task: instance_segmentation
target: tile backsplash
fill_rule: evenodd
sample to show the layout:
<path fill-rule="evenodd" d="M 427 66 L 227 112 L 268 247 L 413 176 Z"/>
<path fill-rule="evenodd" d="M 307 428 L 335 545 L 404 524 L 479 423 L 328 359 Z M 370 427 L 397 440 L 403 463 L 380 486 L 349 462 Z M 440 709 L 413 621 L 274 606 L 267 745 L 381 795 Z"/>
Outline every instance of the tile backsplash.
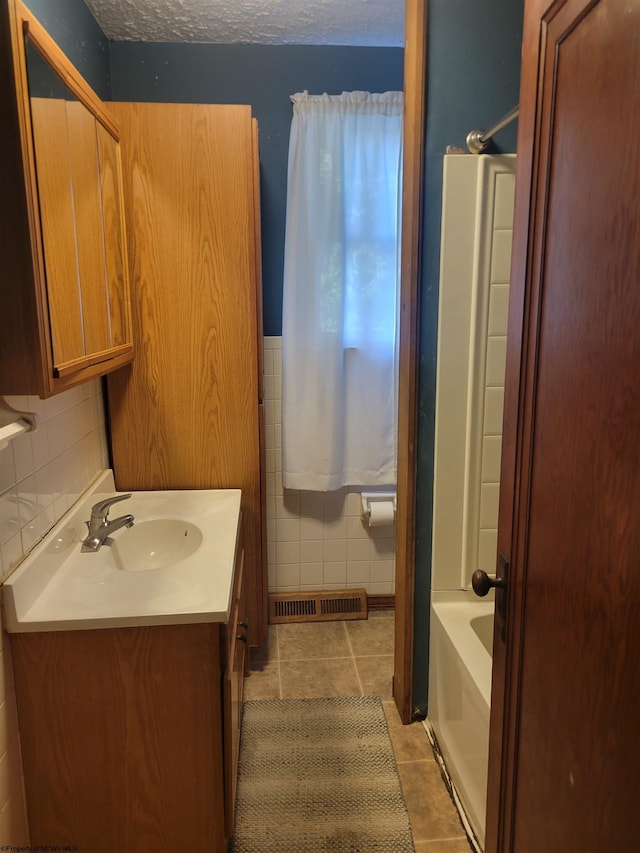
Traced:
<path fill-rule="evenodd" d="M 9 404 L 16 408 L 35 412 L 38 416 L 38 429 L 15 438 L 0 454 L 0 564 L 3 580 L 78 498 L 99 471 L 108 465 L 104 410 L 100 380 L 95 380 L 45 400 L 34 397 L 6 397 Z"/>
<path fill-rule="evenodd" d="M 282 487 L 281 396 L 282 359 L 281 337 L 264 337 L 264 375 L 265 431 L 267 482 L 267 525 L 269 592 L 365 588 L 368 594 L 393 594 L 395 587 L 395 524 L 370 529 L 362 523 L 360 489 L 343 489 L 327 493 L 286 490 Z"/>
<path fill-rule="evenodd" d="M 101 470 L 109 466 L 101 380 L 95 380 L 45 400 L 34 397 L 7 397 L 7 402 L 15 408 L 36 412 L 38 416 L 38 427 L 36 431 L 19 436 L 0 452 L 0 570 L 3 581 L 24 557 L 62 516 Z M 24 845 L 28 841 L 16 707 L 8 636 L 3 628 L 0 632 L 0 844 Z"/>

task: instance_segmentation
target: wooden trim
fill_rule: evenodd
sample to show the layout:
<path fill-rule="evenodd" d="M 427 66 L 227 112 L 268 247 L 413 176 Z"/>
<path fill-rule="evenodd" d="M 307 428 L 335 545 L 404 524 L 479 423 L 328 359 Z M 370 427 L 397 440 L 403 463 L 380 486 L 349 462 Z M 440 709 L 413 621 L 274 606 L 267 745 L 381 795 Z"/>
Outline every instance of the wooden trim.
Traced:
<path fill-rule="evenodd" d="M 263 604 L 264 631 L 258 636 L 256 636 L 252 645 L 259 646 L 266 641 L 268 633 L 268 553 L 267 530 L 267 485 L 266 462 L 266 431 L 264 402 L 260 401 L 258 405 L 258 437 L 259 441 L 260 493 L 260 522 L 261 540 L 260 544 Z M 261 337 L 258 342 L 260 347 L 262 343 Z"/>
<path fill-rule="evenodd" d="M 134 355 L 132 347 L 127 352 L 105 361 L 78 367 L 75 371 L 68 373 L 64 376 L 52 379 L 50 393 L 58 393 L 68 389 L 91 379 L 106 375 L 120 368 L 130 364 L 133 360 Z"/>
<path fill-rule="evenodd" d="M 54 373 L 56 377 L 64 378 L 69 375 L 77 372 L 84 367 L 88 367 L 99 364 L 112 358 L 129 355 L 133 358 L 133 345 L 129 343 L 100 352 L 74 359 L 54 367 Z"/>
<path fill-rule="evenodd" d="M 522 607 L 523 595 L 517 550 L 517 537 L 523 445 L 524 399 L 527 367 L 522 357 L 527 350 L 526 332 L 529 309 L 526 304 L 526 282 L 531 274 L 531 249 L 535 216 L 530 216 L 530 201 L 535 196 L 534 169 L 539 150 L 536 139 L 540 132 L 539 97 L 539 64 L 544 49 L 540 25 L 543 9 L 549 7 L 551 0 L 526 0 L 524 20 L 517 148 L 516 185 L 508 327 L 498 533 L 498 553 L 504 554 L 510 562 L 505 642 L 498 636 L 494 642 L 492 693 L 489 740 L 489 758 L 485 848 L 487 852 L 510 849 L 507 843 L 513 804 L 512 777 L 507 768 L 512 767 L 516 746 L 516 733 L 511 725 L 513 702 L 517 701 L 518 679 L 513 666 L 521 652 L 521 639 L 516 628 L 522 621 L 516 616 Z"/>
<path fill-rule="evenodd" d="M 124 189 L 124 180 L 121 148 L 119 142 L 116 147 L 118 195 L 120 238 L 122 250 L 122 261 L 123 267 L 122 271 L 124 286 L 124 328 L 126 340 L 133 342 L 133 326 L 131 282 L 126 227 L 126 219 Z"/>
<path fill-rule="evenodd" d="M 80 74 L 76 68 L 36 18 L 20 0 L 15 0 L 16 13 L 20 27 L 24 36 L 28 36 L 44 61 L 49 65 L 73 93 L 89 110 L 113 137 L 118 141 L 120 137 L 117 125 L 99 97 Z"/>
<path fill-rule="evenodd" d="M 264 398 L 264 351 L 261 229 L 260 167 L 259 162 L 259 125 L 256 118 L 252 118 L 252 149 L 254 216 L 254 271 L 256 302 L 257 382 L 260 482 L 260 549 L 261 559 L 259 572 L 261 580 L 260 592 L 261 600 L 260 616 L 261 620 L 258 630 L 251 638 L 253 645 L 260 645 L 267 639 L 268 621 L 268 584 L 267 569 L 268 565 L 267 524 L 266 452 Z"/>
<path fill-rule="evenodd" d="M 396 598 L 395 594 L 383 595 L 385 594 L 367 594 L 367 607 L 368 611 L 395 610 L 395 600 Z"/>
<path fill-rule="evenodd" d="M 257 363 L 258 377 L 258 399 L 261 403 L 264 398 L 264 356 L 263 333 L 263 307 L 262 274 L 261 231 L 260 172 L 259 163 L 259 128 L 257 119 L 252 118 L 253 178 L 254 213 L 255 249 L 255 264 L 257 341 L 258 341 Z"/>
<path fill-rule="evenodd" d="M 407 0 L 405 25 L 404 122 L 400 317 L 399 348 L 398 447 L 397 513 L 396 518 L 396 616 L 395 623 L 394 698 L 403 723 L 408 724 L 412 721 L 414 630 L 415 537 L 416 492 L 419 311 L 420 249 L 422 222 L 424 139 L 426 104 L 426 58 L 427 0 Z"/>
<path fill-rule="evenodd" d="M 8 303 L 8 309 L 16 320 L 9 330 L 15 341 L 5 338 L 7 363 L 16 364 L 12 371 L 16 382 L 4 382 L 3 393 L 50 395 L 53 391 L 52 358 L 48 317 L 45 308 L 47 300 L 38 192 L 35 180 L 35 163 L 26 65 L 21 28 L 18 19 L 18 5 L 9 2 L 2 16 L 2 64 L 0 86 L 3 102 L 11 107 L 7 123 L 0 135 L 0 152 L 8 175 L 10 170 L 23 175 L 19 198 L 12 181 L 2 191 L 9 194 L 0 212 L 0 222 L 6 247 L 3 251 L 3 274 L 9 281 L 12 275 L 23 284 L 20 288 L 7 288 L 2 300 L 2 308 Z M 27 330 L 35 349 L 18 363 L 15 355 L 25 353 L 23 337 Z M 28 256 L 31 262 L 27 267 L 25 260 Z M 25 233 L 30 243 L 25 246 Z"/>
<path fill-rule="evenodd" d="M 223 723 L 224 729 L 223 740 L 225 807 L 225 837 L 233 835 L 241 724 L 244 684 L 246 649 L 246 633 L 240 622 L 246 618 L 242 608 L 243 597 L 243 584 L 244 552 L 237 542 L 232 603 L 230 618 L 225 630 L 225 656 L 222 691 L 223 695 Z"/>

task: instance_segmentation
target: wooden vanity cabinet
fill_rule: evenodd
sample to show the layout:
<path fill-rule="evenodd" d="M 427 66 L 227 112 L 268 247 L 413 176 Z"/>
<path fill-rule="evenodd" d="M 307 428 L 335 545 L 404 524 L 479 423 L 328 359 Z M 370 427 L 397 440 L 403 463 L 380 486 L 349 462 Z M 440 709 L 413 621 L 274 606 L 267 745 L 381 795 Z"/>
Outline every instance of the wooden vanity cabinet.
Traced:
<path fill-rule="evenodd" d="M 68 844 L 92 853 L 153 853 L 183 850 L 195 853 L 223 853 L 232 830 L 242 706 L 244 665 L 243 618 L 243 549 L 238 549 L 229 622 L 112 628 L 94 630 L 12 634 L 11 639 L 31 845 Z"/>
<path fill-rule="evenodd" d="M 106 107 L 20 0 L 4 0 L 0 7 L 0 113 L 3 127 L 0 136 L 0 173 L 3 191 L 0 195 L 0 266 L 3 284 L 0 288 L 0 388 L 3 393 L 47 396 L 131 362 L 133 351 L 118 128 Z"/>
<path fill-rule="evenodd" d="M 225 825 L 227 838 L 233 834 L 235 804 L 244 690 L 244 678 L 247 666 L 248 618 L 243 581 L 244 559 L 244 550 L 237 557 L 231 617 L 225 628 L 225 642 L 222 650 L 224 671 L 223 682 L 223 696 L 225 791 Z"/>

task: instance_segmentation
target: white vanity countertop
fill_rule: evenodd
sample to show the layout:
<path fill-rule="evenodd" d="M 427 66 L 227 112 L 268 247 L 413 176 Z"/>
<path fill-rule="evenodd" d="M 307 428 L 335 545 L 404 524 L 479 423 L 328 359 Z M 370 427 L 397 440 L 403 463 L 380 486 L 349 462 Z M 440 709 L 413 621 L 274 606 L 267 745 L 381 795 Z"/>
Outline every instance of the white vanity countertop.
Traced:
<path fill-rule="evenodd" d="M 227 621 L 230 614 L 236 548 L 239 526 L 241 493 L 239 489 L 150 492 L 134 492 L 131 498 L 115 504 L 110 510 L 110 520 L 131 512 L 137 525 L 150 520 L 181 520 L 197 527 L 202 532 L 202 542 L 194 552 L 176 564 L 142 571 L 123 570 L 117 567 L 109 540 L 96 553 L 81 553 L 80 548 L 87 531 L 85 523 L 95 502 L 116 494 L 111 470 L 106 470 L 7 580 L 2 587 L 6 629 L 10 632 L 58 631 Z M 114 544 L 130 532 L 124 527 L 112 534 Z"/>

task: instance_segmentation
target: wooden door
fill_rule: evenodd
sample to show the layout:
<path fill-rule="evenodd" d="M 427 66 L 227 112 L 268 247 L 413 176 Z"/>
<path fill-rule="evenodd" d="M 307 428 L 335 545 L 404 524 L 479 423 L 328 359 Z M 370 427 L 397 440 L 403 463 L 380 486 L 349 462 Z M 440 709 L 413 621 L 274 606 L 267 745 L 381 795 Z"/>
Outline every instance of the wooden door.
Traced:
<path fill-rule="evenodd" d="M 638 849 L 637 828 L 640 770 L 640 427 L 640 6 L 637 0 L 527 0 L 525 17 L 514 240 L 499 535 L 499 550 L 509 559 L 506 645 L 495 635 L 486 850 L 555 853 L 622 853 Z"/>
<path fill-rule="evenodd" d="M 253 137 L 250 106 L 119 103 L 112 105 L 121 125 L 124 192 L 131 272 L 132 310 L 136 359 L 130 368 L 111 375 L 108 387 L 114 473 L 118 490 L 240 488 L 242 492 L 245 581 L 250 608 L 250 642 L 258 645 L 266 635 L 266 585 L 263 578 L 258 409 L 258 364 Z"/>

